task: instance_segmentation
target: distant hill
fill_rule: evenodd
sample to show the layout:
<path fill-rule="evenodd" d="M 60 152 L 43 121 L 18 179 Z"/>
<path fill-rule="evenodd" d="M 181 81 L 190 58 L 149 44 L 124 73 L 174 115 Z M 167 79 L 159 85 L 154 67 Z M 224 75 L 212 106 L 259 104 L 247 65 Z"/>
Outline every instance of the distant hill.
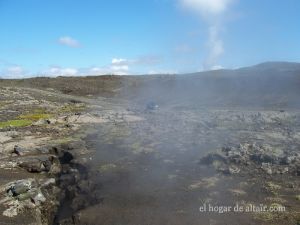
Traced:
<path fill-rule="evenodd" d="M 247 107 L 284 108 L 300 108 L 300 63 L 273 62 L 269 62 L 250 67 L 233 70 L 224 70 L 210 71 L 184 75 L 179 75 L 163 79 L 161 78 L 154 78 L 150 81 L 144 83 L 144 88 L 140 87 L 145 97 L 152 96 L 164 100 L 176 102 L 176 101 L 185 102 L 192 105 L 199 104 L 204 106 L 207 105 L 224 107 L 228 106 L 237 107 Z"/>
<path fill-rule="evenodd" d="M 0 85 L 13 85 L 31 87 L 44 89 L 51 88 L 64 93 L 69 93 L 77 95 L 99 95 L 107 97 L 117 97 L 131 100 L 141 103 L 149 101 L 155 101 L 162 105 L 167 103 L 178 104 L 224 107 L 228 106 L 235 107 L 249 107 L 282 108 L 300 108 L 300 63 L 276 62 L 268 62 L 257 65 L 233 70 L 220 70 L 178 75 L 155 75 L 133 76 L 101 76 L 79 77 L 39 78 L 24 79 L 20 80 L 0 80 Z"/>
<path fill-rule="evenodd" d="M 266 62 L 250 67 L 246 67 L 239 70 L 243 70 L 250 69 L 259 70 L 272 70 L 287 71 L 296 70 L 300 70 L 300 63 L 284 62 Z"/>

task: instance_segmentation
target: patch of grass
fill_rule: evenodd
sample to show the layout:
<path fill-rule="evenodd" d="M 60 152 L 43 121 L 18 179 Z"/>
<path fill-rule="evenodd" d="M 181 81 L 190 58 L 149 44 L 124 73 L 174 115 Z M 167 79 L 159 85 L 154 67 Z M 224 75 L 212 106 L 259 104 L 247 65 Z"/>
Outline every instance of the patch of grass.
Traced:
<path fill-rule="evenodd" d="M 285 207 L 282 205 L 278 203 L 272 203 L 269 207 L 276 211 L 271 212 L 273 211 L 256 212 L 255 215 L 256 218 L 261 220 L 263 221 L 267 221 L 272 222 L 270 221 L 286 220 L 286 217 L 288 217 L 288 213 L 285 213 Z M 290 219 L 292 219 L 291 216 Z M 282 210 L 284 211 L 281 211 Z"/>
<path fill-rule="evenodd" d="M 35 115 L 36 114 L 47 114 L 47 110 L 44 108 L 38 108 L 33 111 Z"/>
<path fill-rule="evenodd" d="M 288 202 L 286 200 L 280 197 L 276 196 L 277 197 L 269 197 L 265 198 L 266 201 L 273 202 L 281 204 Z"/>
<path fill-rule="evenodd" d="M 1 108 L 7 105 L 7 103 L 5 102 L 0 102 L 0 108 Z"/>
<path fill-rule="evenodd" d="M 86 107 L 84 104 L 78 104 L 74 105 L 66 105 L 59 109 L 59 112 L 64 113 L 82 112 L 83 111 L 87 108 Z"/>
<path fill-rule="evenodd" d="M 259 212 L 261 213 L 256 213 L 254 214 L 254 218 L 257 219 L 264 221 L 271 221 L 273 220 L 278 216 L 273 213 L 269 212 Z"/>
<path fill-rule="evenodd" d="M 271 203 L 266 211 L 256 212 L 254 212 L 254 218 L 265 222 L 268 222 L 268 224 L 273 224 L 273 222 L 277 224 L 295 224 L 299 215 L 297 212 L 290 210 L 292 211 L 286 211 L 286 207 L 283 205 L 279 203 Z"/>
<path fill-rule="evenodd" d="M 20 119 L 35 121 L 37 121 L 41 119 L 48 119 L 52 116 L 49 114 L 39 113 L 35 113 L 33 114 L 27 114 L 19 116 Z"/>
<path fill-rule="evenodd" d="M 265 186 L 266 190 L 267 190 L 273 194 L 274 195 L 278 195 L 278 192 L 281 188 L 281 186 L 272 182 L 267 182 Z"/>
<path fill-rule="evenodd" d="M 284 206 L 278 203 L 272 203 L 270 206 L 270 207 L 278 209 L 285 208 Z"/>
<path fill-rule="evenodd" d="M 297 195 L 296 198 L 296 200 L 300 201 L 300 195 Z"/>
<path fill-rule="evenodd" d="M 22 119 L 18 120 L 11 120 L 3 122 L 0 122 L 0 130 L 1 128 L 14 127 L 23 127 L 28 126 L 32 124 L 32 121 L 27 119 Z"/>

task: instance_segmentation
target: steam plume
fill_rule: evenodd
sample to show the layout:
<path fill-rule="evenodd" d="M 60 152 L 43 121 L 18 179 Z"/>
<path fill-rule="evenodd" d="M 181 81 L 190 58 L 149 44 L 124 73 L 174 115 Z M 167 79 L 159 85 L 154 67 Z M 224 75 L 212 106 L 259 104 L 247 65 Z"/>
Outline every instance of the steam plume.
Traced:
<path fill-rule="evenodd" d="M 198 14 L 205 20 L 208 25 L 208 29 L 209 33 L 207 47 L 208 45 L 209 52 L 203 64 L 204 69 L 216 69 L 220 68 L 218 63 L 219 59 L 224 52 L 223 41 L 221 37 L 221 28 L 222 20 L 221 22 L 222 17 L 229 7 L 233 0 L 179 0 L 181 5 L 185 8 Z"/>

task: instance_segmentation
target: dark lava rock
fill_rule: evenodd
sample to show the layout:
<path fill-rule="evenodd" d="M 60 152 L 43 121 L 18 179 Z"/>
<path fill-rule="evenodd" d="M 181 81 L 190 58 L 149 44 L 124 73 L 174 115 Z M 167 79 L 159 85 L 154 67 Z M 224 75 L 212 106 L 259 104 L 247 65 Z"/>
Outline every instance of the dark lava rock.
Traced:
<path fill-rule="evenodd" d="M 37 152 L 41 154 L 50 154 L 50 148 L 46 146 L 42 146 L 44 147 L 40 147 L 36 149 Z"/>
<path fill-rule="evenodd" d="M 217 153 L 211 153 L 206 156 L 200 159 L 200 162 L 201 164 L 210 165 L 215 161 L 220 161 L 225 163 L 227 161 L 225 157 Z"/>
<path fill-rule="evenodd" d="M 80 222 L 80 215 L 78 214 L 74 215 L 71 215 L 73 216 L 67 218 L 57 219 L 56 220 L 55 224 L 60 225 L 78 225 L 82 224 Z"/>
<path fill-rule="evenodd" d="M 63 152 L 61 156 L 59 158 L 61 163 L 63 164 L 67 164 L 71 162 L 71 160 L 75 159 L 74 158 L 72 154 L 68 152 Z"/>
<path fill-rule="evenodd" d="M 15 145 L 13 151 L 13 153 L 17 154 L 19 156 L 24 155 L 24 153 L 26 150 L 26 149 L 17 145 Z"/>
<path fill-rule="evenodd" d="M 253 169 L 261 169 L 264 173 L 269 175 L 276 174 L 291 174 L 295 176 L 300 176 L 300 154 L 297 152 L 288 150 L 284 151 L 280 149 L 273 148 L 270 146 L 259 146 L 255 144 L 249 144 L 241 144 L 237 146 L 231 147 L 223 147 L 222 152 L 218 153 L 211 153 L 204 157 L 200 159 L 200 163 L 208 165 L 214 165 L 216 168 L 216 170 L 224 174 L 235 174 L 240 172 L 240 170 L 247 171 L 253 171 Z M 216 163 L 214 162 L 221 162 L 221 164 Z"/>
<path fill-rule="evenodd" d="M 27 193 L 30 189 L 30 187 L 28 183 L 24 181 L 18 181 L 12 185 L 12 186 L 8 188 L 10 189 L 7 189 L 7 193 L 13 196 L 17 196 L 21 194 Z"/>
<path fill-rule="evenodd" d="M 82 196 L 79 196 L 75 197 L 72 201 L 71 208 L 75 211 L 77 211 L 83 209 L 89 205 L 89 203 L 85 197 Z"/>
<path fill-rule="evenodd" d="M 84 194 L 89 194 L 91 190 L 92 190 L 96 187 L 95 186 L 91 181 L 85 180 L 81 180 L 77 185 L 79 191 Z"/>
<path fill-rule="evenodd" d="M 15 196 L 25 193 L 29 190 L 30 190 L 28 186 L 20 184 L 18 184 L 11 188 L 11 190 L 13 194 L 13 196 Z"/>
<path fill-rule="evenodd" d="M 258 163 L 276 163 L 278 160 L 279 159 L 275 156 L 270 155 L 261 153 L 256 153 L 258 154 L 254 154 L 250 156 L 250 160 L 251 160 Z"/>
<path fill-rule="evenodd" d="M 31 156 L 33 157 L 28 157 L 20 159 L 18 163 L 18 166 L 22 168 L 27 170 L 28 172 L 37 173 L 44 171 L 48 172 L 49 171 L 50 171 L 52 163 L 51 162 L 48 156 Z"/>
<path fill-rule="evenodd" d="M 27 170 L 29 172 L 33 172 L 31 173 L 37 172 L 35 173 L 42 172 L 42 162 L 39 160 L 34 158 L 30 158 L 32 159 L 29 159 L 25 161 L 23 161 L 18 164 L 19 166 L 20 167 Z"/>
<path fill-rule="evenodd" d="M 62 174 L 59 178 L 60 186 L 66 186 L 71 185 L 75 183 L 75 176 L 72 174 Z"/>

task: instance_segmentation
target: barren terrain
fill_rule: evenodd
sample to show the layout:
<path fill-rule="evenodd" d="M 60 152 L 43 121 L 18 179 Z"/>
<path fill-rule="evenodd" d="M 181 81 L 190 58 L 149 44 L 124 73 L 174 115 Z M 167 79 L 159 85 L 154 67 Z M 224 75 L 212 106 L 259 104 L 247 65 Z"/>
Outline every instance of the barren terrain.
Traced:
<path fill-rule="evenodd" d="M 296 64 L 267 64 L 236 70 L 226 70 L 186 75 L 128 76 L 110 76 L 71 78 L 37 78 L 21 80 L 0 80 L 0 213 L 0 224 L 69 224 L 138 225 L 261 224 L 296 225 L 300 223 L 300 135 L 299 84 L 300 66 Z M 233 212 L 235 206 L 241 206 L 243 211 Z M 209 210 L 210 205 L 216 207 L 214 212 Z"/>

